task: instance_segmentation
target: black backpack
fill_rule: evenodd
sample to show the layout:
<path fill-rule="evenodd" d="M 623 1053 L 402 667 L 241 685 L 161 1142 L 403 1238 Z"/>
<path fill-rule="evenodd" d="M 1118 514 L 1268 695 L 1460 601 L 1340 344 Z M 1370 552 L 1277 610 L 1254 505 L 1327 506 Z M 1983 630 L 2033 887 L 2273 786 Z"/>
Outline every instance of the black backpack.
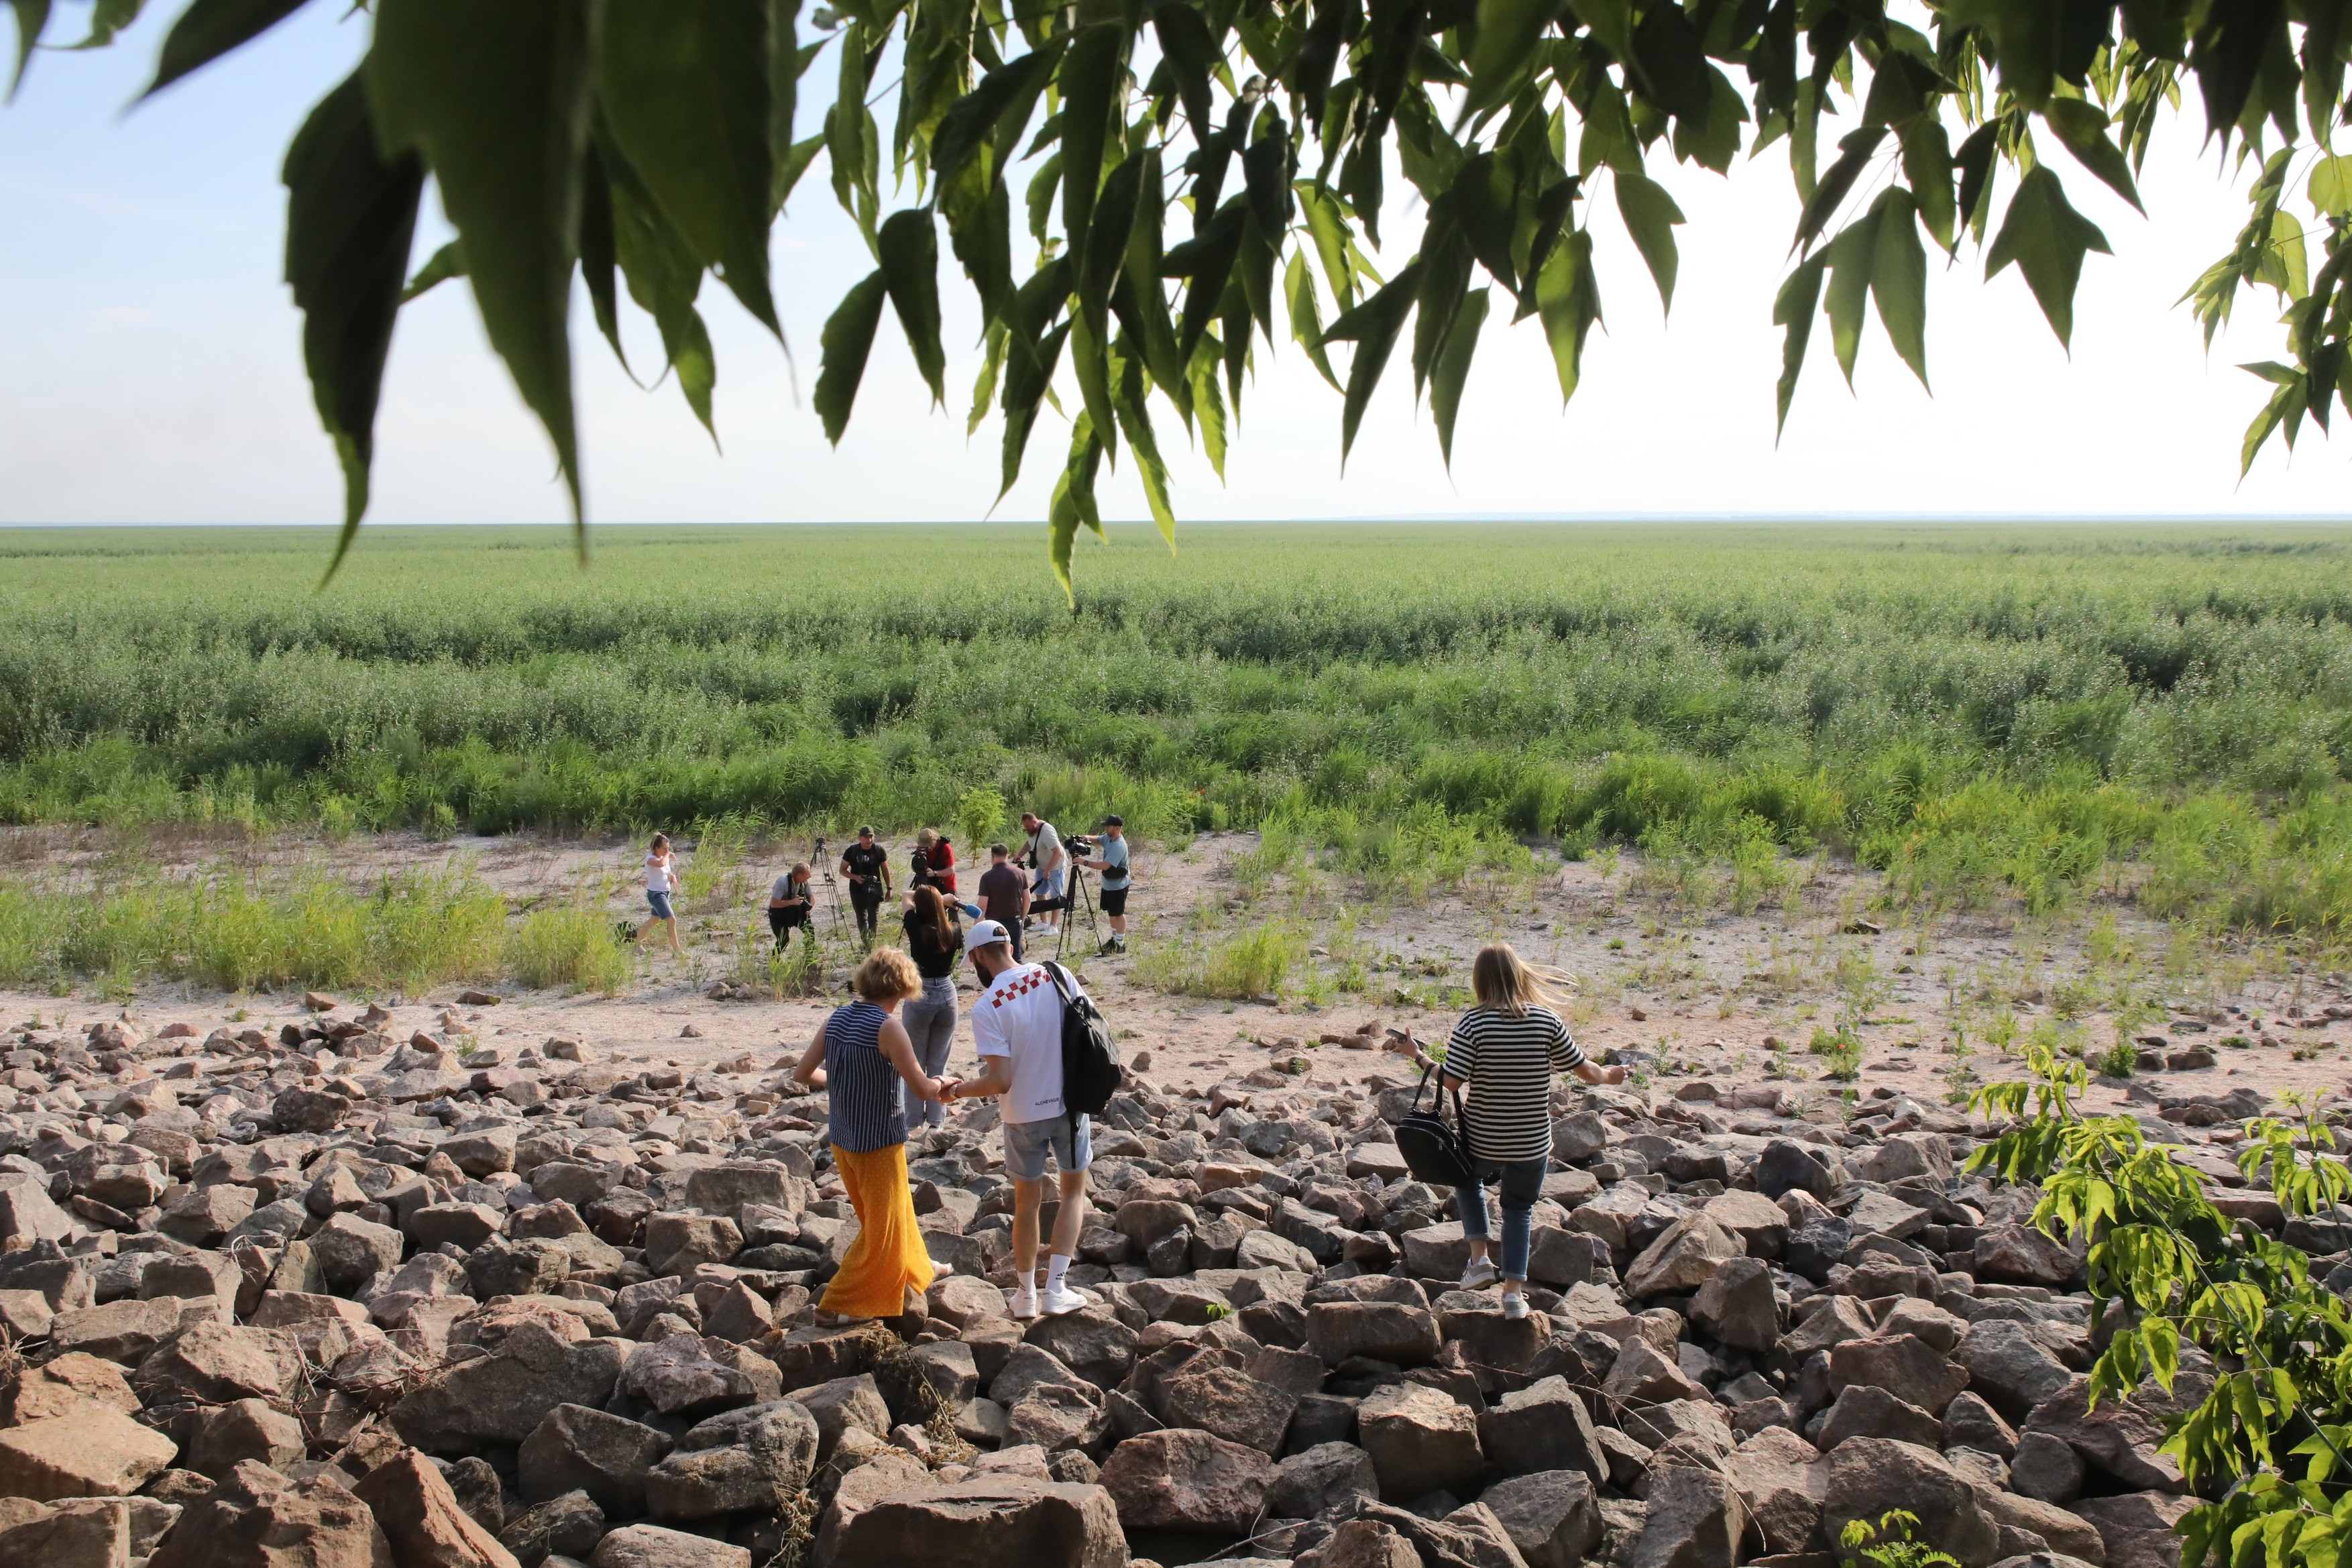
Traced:
<path fill-rule="evenodd" d="M 1441 1084 L 1433 1111 L 1422 1110 L 1422 1099 L 1434 1068 L 1425 1068 L 1411 1110 L 1400 1121 L 1395 1131 L 1396 1145 L 1414 1177 L 1433 1186 L 1458 1187 L 1472 1185 L 1475 1176 L 1468 1153 L 1459 1129 L 1462 1114 L 1458 1089 L 1454 1093 L 1454 1115 L 1451 1123 L 1444 1115 L 1445 1093 Z"/>
<path fill-rule="evenodd" d="M 1123 1074 L 1118 1050 L 1105 1018 L 1090 997 L 1076 991 L 1066 972 L 1057 963 L 1044 964 L 1064 1003 L 1061 1046 L 1066 1110 L 1073 1114 L 1098 1114 L 1122 1085 Z"/>

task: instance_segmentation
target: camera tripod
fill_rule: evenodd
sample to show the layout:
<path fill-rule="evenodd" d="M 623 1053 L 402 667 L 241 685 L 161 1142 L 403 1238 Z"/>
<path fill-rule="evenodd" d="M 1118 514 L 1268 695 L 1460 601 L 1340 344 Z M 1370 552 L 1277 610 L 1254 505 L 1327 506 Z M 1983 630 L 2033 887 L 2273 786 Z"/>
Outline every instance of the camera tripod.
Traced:
<path fill-rule="evenodd" d="M 1064 915 L 1057 926 L 1056 961 L 1064 957 L 1077 911 L 1082 908 L 1088 921 L 1089 932 L 1097 948 L 1101 946 L 1101 932 L 1096 918 L 1095 900 L 1087 884 L 1085 869 L 1074 855 L 1068 859 L 1069 889 L 1061 899 L 1051 902 L 1048 907 Z"/>
<path fill-rule="evenodd" d="M 812 857 L 816 870 L 825 886 L 832 929 L 836 936 L 840 933 L 842 920 L 841 902 L 836 878 L 826 857 L 826 840 L 819 835 L 814 839 Z"/>

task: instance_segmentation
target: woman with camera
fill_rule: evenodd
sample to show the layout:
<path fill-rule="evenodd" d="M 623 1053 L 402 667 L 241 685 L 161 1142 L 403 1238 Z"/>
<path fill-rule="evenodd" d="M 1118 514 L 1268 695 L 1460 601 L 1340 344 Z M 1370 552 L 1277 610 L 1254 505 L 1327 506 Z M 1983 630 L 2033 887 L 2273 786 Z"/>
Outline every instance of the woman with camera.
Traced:
<path fill-rule="evenodd" d="M 963 953 L 963 933 L 953 909 L 935 884 L 926 882 L 905 896 L 902 921 L 908 949 L 921 981 L 920 994 L 907 1001 L 901 1014 L 916 1058 L 926 1076 L 940 1077 L 950 1059 L 959 1016 L 953 973 Z M 924 1108 L 925 1118 L 932 1127 L 944 1124 L 944 1104 L 934 1100 Z"/>

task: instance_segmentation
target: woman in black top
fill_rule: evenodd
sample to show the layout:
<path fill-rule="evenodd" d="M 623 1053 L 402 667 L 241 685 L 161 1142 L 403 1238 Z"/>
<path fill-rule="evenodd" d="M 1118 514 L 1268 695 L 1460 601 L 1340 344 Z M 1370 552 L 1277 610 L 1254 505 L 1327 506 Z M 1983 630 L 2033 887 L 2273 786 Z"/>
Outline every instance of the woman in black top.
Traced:
<path fill-rule="evenodd" d="M 901 1016 L 918 1060 L 929 1077 L 940 1077 L 949 1061 L 958 1020 L 958 1004 L 952 974 L 962 956 L 963 934 L 953 911 L 936 887 L 925 883 L 906 897 L 903 921 L 907 948 L 923 982 L 920 994 L 905 1002 Z M 923 1114 L 934 1127 L 945 1121 L 945 1105 L 935 1100 L 925 1105 Z"/>

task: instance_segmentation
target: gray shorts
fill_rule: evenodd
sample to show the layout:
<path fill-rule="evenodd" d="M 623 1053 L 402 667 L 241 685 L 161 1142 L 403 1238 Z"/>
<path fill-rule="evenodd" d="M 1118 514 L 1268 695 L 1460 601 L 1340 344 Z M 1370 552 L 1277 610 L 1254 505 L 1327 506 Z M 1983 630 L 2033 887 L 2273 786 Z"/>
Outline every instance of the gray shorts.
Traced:
<path fill-rule="evenodd" d="M 1049 1150 L 1058 1169 L 1065 1174 L 1083 1173 L 1091 1165 L 1089 1117 L 1067 1115 L 1003 1126 L 1005 1173 L 1015 1181 L 1033 1182 L 1046 1176 L 1046 1156 Z"/>

